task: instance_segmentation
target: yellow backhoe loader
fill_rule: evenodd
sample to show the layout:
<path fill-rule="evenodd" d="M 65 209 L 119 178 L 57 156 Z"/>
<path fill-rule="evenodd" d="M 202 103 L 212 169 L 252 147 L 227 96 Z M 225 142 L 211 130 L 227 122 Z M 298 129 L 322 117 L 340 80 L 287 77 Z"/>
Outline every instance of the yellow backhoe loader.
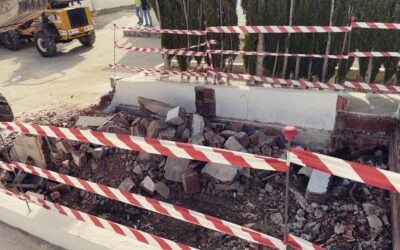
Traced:
<path fill-rule="evenodd" d="M 11 12 L 11 5 L 15 8 L 25 8 L 26 5 L 30 5 L 32 9 L 45 4 L 46 10 L 40 13 L 35 12 L 25 18 L 15 17 L 18 22 L 11 25 L 14 28 L 0 34 L 0 40 L 4 47 L 12 51 L 20 50 L 22 39 L 33 39 L 38 52 L 45 57 L 54 57 L 57 53 L 56 43 L 67 43 L 72 41 L 78 39 L 83 46 L 92 46 L 96 40 L 94 26 L 94 22 L 89 8 L 81 6 L 79 0 L 50 0 L 46 1 L 42 0 L 0 0 L 8 10 L 5 11 Z M 0 21 L 2 15 L 0 11 Z"/>

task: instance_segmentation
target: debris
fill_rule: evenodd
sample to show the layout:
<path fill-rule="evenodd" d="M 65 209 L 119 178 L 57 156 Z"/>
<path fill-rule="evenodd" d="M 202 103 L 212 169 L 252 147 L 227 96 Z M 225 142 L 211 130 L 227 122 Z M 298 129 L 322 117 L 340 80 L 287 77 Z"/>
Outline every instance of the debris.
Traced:
<path fill-rule="evenodd" d="M 307 209 L 308 203 L 304 196 L 299 192 L 291 188 L 289 190 L 295 197 L 295 199 L 299 205 L 300 205 L 303 210 Z"/>
<path fill-rule="evenodd" d="M 162 196 L 163 198 L 168 199 L 169 199 L 170 195 L 170 190 L 164 183 L 160 182 L 158 182 L 155 186 L 154 188 L 156 192 Z"/>
<path fill-rule="evenodd" d="M 135 188 L 135 182 L 134 184 L 133 180 L 128 177 L 126 177 L 120 184 L 118 188 L 119 189 L 127 192 L 131 192 L 130 191 L 134 186 Z"/>
<path fill-rule="evenodd" d="M 93 149 L 92 148 L 91 153 L 94 159 L 101 159 L 103 157 L 105 150 L 105 148 L 104 147 L 101 147 L 97 148 Z"/>
<path fill-rule="evenodd" d="M 230 185 L 224 184 L 216 184 L 215 186 L 215 190 L 226 191 L 231 191 L 236 190 L 240 187 L 240 183 L 236 182 Z"/>
<path fill-rule="evenodd" d="M 55 145 L 58 151 L 59 151 L 66 154 L 70 154 L 74 149 L 72 144 L 71 141 L 67 140 L 62 140 L 58 142 Z"/>
<path fill-rule="evenodd" d="M 131 135 L 131 131 L 130 131 L 127 129 L 116 125 L 112 125 L 108 127 L 107 130 L 108 133 L 120 134 L 127 135 Z"/>
<path fill-rule="evenodd" d="M 370 227 L 376 231 L 374 232 L 379 232 L 381 230 L 382 226 L 382 222 L 377 215 L 369 215 L 367 218 L 368 222 Z"/>
<path fill-rule="evenodd" d="M 237 122 L 231 122 L 230 125 L 230 130 L 237 132 L 241 132 L 243 130 L 244 124 L 245 123 Z"/>
<path fill-rule="evenodd" d="M 72 151 L 72 156 L 74 165 L 79 168 L 85 167 L 84 166 L 86 162 L 86 157 L 84 153 L 77 151 L 73 152 Z"/>
<path fill-rule="evenodd" d="M 147 137 L 152 138 L 157 138 L 161 130 L 165 128 L 165 126 L 161 121 L 157 120 L 152 120 L 154 121 L 151 121 L 147 129 Z"/>
<path fill-rule="evenodd" d="M 50 186 L 49 190 L 52 191 L 59 191 L 61 193 L 67 193 L 69 191 L 69 187 L 67 185 L 60 183 L 52 186 Z"/>
<path fill-rule="evenodd" d="M 56 201 L 60 199 L 61 197 L 61 196 L 60 192 L 56 191 L 51 193 L 50 194 L 50 198 L 52 201 Z"/>
<path fill-rule="evenodd" d="M 273 192 L 274 189 L 273 188 L 271 184 L 267 183 L 265 187 L 265 190 L 269 193 Z"/>
<path fill-rule="evenodd" d="M 188 168 L 190 163 L 189 159 L 178 158 L 172 157 L 168 157 L 168 158 L 164 167 L 165 172 L 164 177 L 165 179 L 176 182 L 182 182 L 182 175 Z"/>
<path fill-rule="evenodd" d="M 182 176 L 183 187 L 185 192 L 191 194 L 197 193 L 201 191 L 201 188 L 198 176 L 198 174 L 195 170 L 189 169 L 183 173 Z"/>
<path fill-rule="evenodd" d="M 345 232 L 345 228 L 344 225 L 343 225 L 339 223 L 337 223 L 334 228 L 335 235 L 336 234 L 343 234 Z"/>
<path fill-rule="evenodd" d="M 277 225 L 281 225 L 283 222 L 283 218 L 281 214 L 279 213 L 274 213 L 270 215 L 270 219 L 273 223 Z"/>
<path fill-rule="evenodd" d="M 185 110 L 181 107 L 177 107 L 173 109 L 172 109 L 169 111 L 168 112 L 165 121 L 168 124 L 174 126 L 178 126 L 184 123 L 186 118 L 186 114 Z"/>
<path fill-rule="evenodd" d="M 154 193 L 155 189 L 155 184 L 152 179 L 148 176 L 146 176 L 146 177 L 140 184 L 140 186 L 148 192 L 152 194 Z"/>
<path fill-rule="evenodd" d="M 326 199 L 326 196 L 328 189 L 331 177 L 331 175 L 317 170 L 314 170 L 311 175 L 307 188 L 306 195 L 307 199 L 311 202 L 324 203 Z"/>
<path fill-rule="evenodd" d="M 190 143 L 197 145 L 204 145 L 205 139 L 203 135 L 199 135 L 195 136 L 192 136 L 190 139 Z"/>
<path fill-rule="evenodd" d="M 245 146 L 245 148 L 249 146 L 250 142 L 249 136 L 244 132 L 241 132 L 237 133 L 234 137 L 244 148 Z"/>
<path fill-rule="evenodd" d="M 28 161 L 28 158 L 31 158 L 32 162 L 31 163 L 36 166 L 42 168 L 46 168 L 47 166 L 44 150 L 43 142 L 41 138 L 42 137 L 35 136 L 17 135 L 14 141 L 14 148 L 20 160 L 20 162 L 24 163 Z"/>
<path fill-rule="evenodd" d="M 193 114 L 191 127 L 192 135 L 192 136 L 196 136 L 203 135 L 205 125 L 203 117 L 197 114 Z"/>
<path fill-rule="evenodd" d="M 362 206 L 364 210 L 367 215 L 374 215 L 374 214 L 378 215 L 378 213 L 381 208 L 378 206 L 371 204 L 367 203 L 363 203 Z"/>
<path fill-rule="evenodd" d="M 165 140 L 176 140 L 175 136 L 176 134 L 176 130 L 173 128 L 169 128 L 165 130 L 164 130 L 160 132 L 159 131 L 158 139 Z"/>
<path fill-rule="evenodd" d="M 211 130 L 204 133 L 204 137 L 208 145 L 208 146 L 213 147 L 221 148 L 225 141 L 225 139 Z"/>
<path fill-rule="evenodd" d="M 233 180 L 236 176 L 239 168 L 227 165 L 213 163 L 209 163 L 203 168 L 202 173 L 207 175 L 211 177 L 224 183 L 227 182 L 232 182 Z"/>
<path fill-rule="evenodd" d="M 138 97 L 138 101 L 140 108 L 140 109 L 143 113 L 151 115 L 153 114 L 158 115 L 164 117 L 166 117 L 168 112 L 169 111 L 175 107 L 169 104 L 154 100 L 145 98 L 143 97 Z"/>
<path fill-rule="evenodd" d="M 151 160 L 152 159 L 152 155 L 148 153 L 144 152 L 140 152 L 142 153 L 139 153 L 138 157 L 138 161 L 141 162 L 147 162 Z"/>
<path fill-rule="evenodd" d="M 210 117 L 214 117 L 216 114 L 216 105 L 215 90 L 211 88 L 209 88 L 202 86 L 196 86 L 195 88 L 196 102 L 195 100 L 196 108 L 196 112 L 205 116 Z"/>
<path fill-rule="evenodd" d="M 228 137 L 236 136 L 238 133 L 234 131 L 229 130 L 225 130 L 221 132 L 220 135 L 224 137 L 226 139 L 230 138 Z"/>
<path fill-rule="evenodd" d="M 310 177 L 311 177 L 311 175 L 313 171 L 313 169 L 305 167 L 302 167 L 298 172 L 298 174 L 304 175 Z"/>
<path fill-rule="evenodd" d="M 231 137 L 225 142 L 224 147 L 229 150 L 236 151 L 246 152 L 246 150 L 243 146 L 243 145 L 238 142 L 235 138 L 236 137 Z"/>
<path fill-rule="evenodd" d="M 105 117 L 84 116 L 83 116 L 79 116 L 77 121 L 75 124 L 76 127 L 81 127 L 95 129 L 101 126 L 109 121 L 109 118 Z"/>
<path fill-rule="evenodd" d="M 141 165 L 135 165 L 133 169 L 133 172 L 138 175 L 141 175 L 143 172 Z"/>

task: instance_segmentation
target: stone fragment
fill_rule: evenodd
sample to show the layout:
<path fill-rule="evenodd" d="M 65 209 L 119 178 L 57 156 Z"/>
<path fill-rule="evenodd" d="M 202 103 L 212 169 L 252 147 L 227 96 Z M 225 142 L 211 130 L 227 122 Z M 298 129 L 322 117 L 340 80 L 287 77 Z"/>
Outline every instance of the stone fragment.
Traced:
<path fill-rule="evenodd" d="M 166 199 L 169 199 L 170 195 L 170 190 L 164 183 L 160 182 L 158 182 L 155 186 L 154 188 L 157 193 L 161 196 Z"/>
<path fill-rule="evenodd" d="M 189 169 L 183 173 L 182 176 L 182 180 L 184 191 L 189 194 L 192 194 L 197 193 L 201 191 L 200 180 L 199 182 L 198 174 L 195 170 Z"/>
<path fill-rule="evenodd" d="M 141 175 L 143 172 L 141 165 L 135 165 L 133 169 L 133 172 L 138 175 Z"/>
<path fill-rule="evenodd" d="M 232 182 L 233 180 L 236 176 L 239 168 L 232 166 L 220 164 L 213 163 L 209 163 L 202 169 L 202 173 L 211 177 L 224 183 L 227 182 Z"/>
<path fill-rule="evenodd" d="M 127 192 L 131 192 L 130 191 L 134 186 L 135 188 L 135 182 L 134 184 L 133 180 L 128 177 L 126 177 L 120 184 L 118 188 L 119 189 Z"/>
<path fill-rule="evenodd" d="M 176 136 L 176 130 L 173 128 L 169 128 L 165 130 L 164 130 L 160 132 L 159 131 L 158 139 L 165 140 L 174 140 L 176 139 L 175 134 Z"/>
<path fill-rule="evenodd" d="M 62 162 L 62 167 L 64 168 L 68 168 L 70 165 L 70 161 L 68 160 L 66 160 Z"/>
<path fill-rule="evenodd" d="M 221 148 L 225 141 L 225 139 L 219 135 L 212 131 L 208 131 L 204 133 L 204 137 L 207 143 L 210 147 L 214 147 Z"/>
<path fill-rule="evenodd" d="M 375 215 L 371 215 L 367 216 L 367 219 L 370 227 L 374 229 L 376 232 L 381 230 L 379 229 L 381 229 L 383 224 L 382 223 L 382 222 L 377 215 L 373 214 Z"/>
<path fill-rule="evenodd" d="M 177 107 L 173 109 L 172 109 L 169 111 L 168 112 L 165 121 L 168 124 L 174 126 L 178 126 L 184 123 L 186 118 L 186 114 L 185 110 L 181 107 Z"/>
<path fill-rule="evenodd" d="M 158 120 L 154 120 L 152 121 L 151 121 L 147 129 L 147 137 L 152 138 L 157 138 L 161 130 L 165 128 L 164 124 L 160 121 Z"/>
<path fill-rule="evenodd" d="M 225 142 L 224 146 L 226 149 L 234 151 L 238 151 L 245 152 L 246 150 L 243 146 L 243 145 L 239 143 L 235 137 L 231 137 Z"/>
<path fill-rule="evenodd" d="M 140 184 L 141 187 L 148 192 L 152 194 L 154 193 L 155 189 L 155 184 L 152 179 L 148 176 L 147 176 Z"/>
<path fill-rule="evenodd" d="M 66 154 L 70 154 L 74 149 L 72 143 L 68 140 L 62 140 L 58 142 L 55 145 L 58 151 L 59 151 Z"/>
<path fill-rule="evenodd" d="M 84 153 L 77 151 L 73 152 L 72 151 L 72 156 L 74 165 L 79 168 L 85 167 L 84 166 L 86 163 L 86 157 Z"/>
<path fill-rule="evenodd" d="M 273 188 L 271 184 L 267 183 L 265 187 L 265 190 L 269 193 L 273 192 L 274 189 Z"/>
<path fill-rule="evenodd" d="M 176 182 L 182 182 L 182 175 L 188 168 L 190 163 L 189 159 L 178 158 L 172 157 L 168 157 L 168 158 L 164 167 L 165 172 L 164 177 L 165 179 Z"/>
<path fill-rule="evenodd" d="M 298 191 L 294 189 L 290 188 L 289 190 L 295 197 L 296 202 L 301 206 L 303 210 L 307 210 L 306 209 L 308 205 L 308 203 L 304 196 Z"/>
<path fill-rule="evenodd" d="M 262 131 L 257 131 L 255 132 L 249 136 L 249 138 L 251 145 L 256 146 L 260 145 L 259 144 L 259 140 L 261 135 L 262 135 Z"/>
<path fill-rule="evenodd" d="M 163 117 L 167 116 L 168 111 L 176 107 L 174 106 L 169 104 L 154 100 L 142 97 L 138 97 L 138 101 L 140 108 L 140 110 L 144 113 L 152 115 L 153 114 L 158 115 Z"/>
<path fill-rule="evenodd" d="M 377 216 L 380 209 L 380 207 L 372 204 L 367 203 L 363 203 L 362 206 L 364 210 L 367 215 L 374 215 L 375 213 Z"/>
<path fill-rule="evenodd" d="M 331 178 L 331 175 L 317 170 L 314 170 L 311 175 L 307 188 L 306 195 L 307 199 L 311 202 L 324 203 L 326 199 L 327 193 Z"/>
<path fill-rule="evenodd" d="M 281 225 L 283 222 L 283 218 L 281 214 L 279 213 L 274 213 L 270 215 L 270 219 L 273 223 L 277 225 Z"/>
<path fill-rule="evenodd" d="M 245 123 L 237 122 L 231 122 L 230 125 L 230 130 L 237 132 L 239 132 L 243 130 L 244 124 Z"/>
<path fill-rule="evenodd" d="M 345 232 L 345 228 L 344 225 L 343 225 L 339 223 L 337 223 L 334 228 L 335 235 L 336 234 L 343 234 Z"/>
<path fill-rule="evenodd" d="M 103 117 L 85 116 L 79 116 L 77 121 L 75 124 L 76 127 L 80 127 L 91 128 L 95 129 L 101 126 L 109 121 L 109 118 L 107 117 Z"/>
<path fill-rule="evenodd" d="M 250 142 L 249 136 L 244 132 L 241 132 L 237 133 L 234 137 L 244 148 L 245 146 L 245 148 L 249 146 Z"/>
<path fill-rule="evenodd" d="M 195 114 L 193 114 L 191 128 L 192 133 L 190 134 L 193 136 L 203 135 L 205 124 L 204 119 L 201 115 Z"/>
<path fill-rule="evenodd" d="M 229 130 L 225 130 L 221 132 L 220 135 L 224 137 L 226 139 L 230 138 L 228 137 L 236 136 L 238 133 L 234 131 Z"/>

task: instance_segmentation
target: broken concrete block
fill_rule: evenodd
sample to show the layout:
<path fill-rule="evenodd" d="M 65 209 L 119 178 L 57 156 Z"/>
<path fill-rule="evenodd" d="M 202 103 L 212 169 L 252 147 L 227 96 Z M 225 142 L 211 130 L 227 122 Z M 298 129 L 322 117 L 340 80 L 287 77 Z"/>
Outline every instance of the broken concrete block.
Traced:
<path fill-rule="evenodd" d="M 165 126 L 161 121 L 157 120 L 152 120 L 154 121 L 151 121 L 147 129 L 147 137 L 152 138 L 157 138 L 161 130 L 165 128 Z"/>
<path fill-rule="evenodd" d="M 175 140 L 176 130 L 173 128 L 169 128 L 165 130 L 164 130 L 160 132 L 159 131 L 158 139 L 165 140 Z"/>
<path fill-rule="evenodd" d="M 380 219 L 377 215 L 373 214 L 375 215 L 371 215 L 367 216 L 367 221 L 368 219 L 369 226 L 375 230 L 375 232 L 379 232 L 381 229 L 383 225 L 382 221 Z"/>
<path fill-rule="evenodd" d="M 220 164 L 213 163 L 209 163 L 202 169 L 202 173 L 211 177 L 224 183 L 227 182 L 232 182 L 233 180 L 236 176 L 239 168 L 232 166 Z"/>
<path fill-rule="evenodd" d="M 86 116 L 79 116 L 79 117 L 75 125 L 77 127 L 96 128 L 97 128 L 108 122 L 110 118 L 106 117 L 102 117 Z"/>
<path fill-rule="evenodd" d="M 38 167 L 42 168 L 46 168 L 47 164 L 44 151 L 44 146 L 41 138 L 37 136 L 35 136 L 17 135 L 14 141 L 14 145 L 15 151 L 18 156 L 18 157 L 22 163 L 26 163 L 29 157 L 32 161 L 32 164 Z"/>
<path fill-rule="evenodd" d="M 127 192 L 131 192 L 130 191 L 135 185 L 135 184 L 132 179 L 131 179 L 128 177 L 126 177 L 120 184 L 118 188 L 119 189 Z"/>
<path fill-rule="evenodd" d="M 80 168 L 84 167 L 84 166 L 86 162 L 86 157 L 84 153 L 77 151 L 73 152 L 72 153 L 73 162 L 75 166 Z"/>
<path fill-rule="evenodd" d="M 182 174 L 182 178 L 183 186 L 185 192 L 191 194 L 197 193 L 201 191 L 201 188 L 199 180 L 198 174 L 195 170 L 189 169 Z"/>
<path fill-rule="evenodd" d="M 225 142 L 224 147 L 229 150 L 245 152 L 246 150 L 243 146 L 243 145 L 238 142 L 235 138 L 236 137 L 231 137 Z"/>
<path fill-rule="evenodd" d="M 66 154 L 70 154 L 74 149 L 72 144 L 71 141 L 67 140 L 62 140 L 58 142 L 55 145 L 58 151 L 62 152 Z"/>
<path fill-rule="evenodd" d="M 243 147 L 247 148 L 249 146 L 250 142 L 249 136 L 244 132 L 241 132 L 237 133 L 234 137 L 242 146 L 243 144 Z"/>
<path fill-rule="evenodd" d="M 274 213 L 270 215 L 270 219 L 273 223 L 277 225 L 281 225 L 283 222 L 283 218 L 281 214 L 279 213 Z"/>
<path fill-rule="evenodd" d="M 191 160 L 187 159 L 178 158 L 172 157 L 168 157 L 168 158 L 164 167 L 165 173 L 164 175 L 165 179 L 172 181 L 178 182 L 182 182 L 182 175 L 188 168 Z"/>
<path fill-rule="evenodd" d="M 205 125 L 204 118 L 201 116 L 197 114 L 193 114 L 192 122 L 191 127 L 192 134 L 190 135 L 194 136 L 203 135 Z"/>
<path fill-rule="evenodd" d="M 174 126 L 178 126 L 184 123 L 186 118 L 186 114 L 185 110 L 181 107 L 177 107 L 173 109 L 172 109 L 169 111 L 168 112 L 165 121 L 168 124 Z"/>
<path fill-rule="evenodd" d="M 148 192 L 152 194 L 154 193 L 155 189 L 155 184 L 152 179 L 148 176 L 147 176 L 140 184 L 141 187 Z"/>
<path fill-rule="evenodd" d="M 158 182 L 155 186 L 155 191 L 163 197 L 163 198 L 168 199 L 169 199 L 170 195 L 170 190 L 164 183 L 160 182 Z"/>
<path fill-rule="evenodd" d="M 225 139 L 221 136 L 212 131 L 208 131 L 204 133 L 204 137 L 207 143 L 210 147 L 214 147 L 221 148 L 225 141 Z"/>
<path fill-rule="evenodd" d="M 306 195 L 307 199 L 311 202 L 323 203 L 325 202 L 327 193 L 331 178 L 331 175 L 317 170 L 314 170 L 311 175 L 307 188 Z"/>
<path fill-rule="evenodd" d="M 145 98 L 143 97 L 138 97 L 138 101 L 140 108 L 140 109 L 143 113 L 152 115 L 153 114 L 158 115 L 163 117 L 167 116 L 168 111 L 172 110 L 171 109 L 175 108 L 175 106 L 169 104 L 154 100 Z"/>
<path fill-rule="evenodd" d="M 238 134 L 237 132 L 229 130 L 225 130 L 221 132 L 220 135 L 227 139 L 230 137 L 235 136 Z"/>

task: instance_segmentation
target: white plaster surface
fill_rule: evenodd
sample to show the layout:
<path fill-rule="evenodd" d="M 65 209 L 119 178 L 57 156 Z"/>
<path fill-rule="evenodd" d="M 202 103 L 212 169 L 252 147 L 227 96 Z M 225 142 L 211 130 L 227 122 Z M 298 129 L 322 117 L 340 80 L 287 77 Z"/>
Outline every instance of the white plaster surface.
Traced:
<path fill-rule="evenodd" d="M 237 119 L 267 123 L 278 123 L 284 125 L 293 125 L 308 128 L 328 130 L 333 130 L 336 116 L 336 106 L 338 93 L 307 90 L 299 90 L 258 87 L 236 86 L 210 86 L 216 90 L 216 111 L 218 117 Z M 195 97 L 194 84 L 166 81 L 157 81 L 153 79 L 146 79 L 139 75 L 130 78 L 126 78 L 117 82 L 116 91 L 112 106 L 120 104 L 138 106 L 137 98 L 140 96 L 184 107 L 186 111 L 191 113 L 195 112 Z"/>
<path fill-rule="evenodd" d="M 87 223 L 80 222 L 73 219 L 45 209 L 30 203 L 31 213 L 27 209 L 25 202 L 1 193 L 0 194 L 0 221 L 19 229 L 53 244 L 67 249 L 76 250 L 87 249 L 85 250 L 97 249 L 95 250 L 110 249 L 126 250 L 131 249 L 141 249 L 148 250 L 156 248 L 145 245 L 134 240 L 96 227 Z M 0 236 L 0 250 L 1 248 L 1 238 Z"/>

